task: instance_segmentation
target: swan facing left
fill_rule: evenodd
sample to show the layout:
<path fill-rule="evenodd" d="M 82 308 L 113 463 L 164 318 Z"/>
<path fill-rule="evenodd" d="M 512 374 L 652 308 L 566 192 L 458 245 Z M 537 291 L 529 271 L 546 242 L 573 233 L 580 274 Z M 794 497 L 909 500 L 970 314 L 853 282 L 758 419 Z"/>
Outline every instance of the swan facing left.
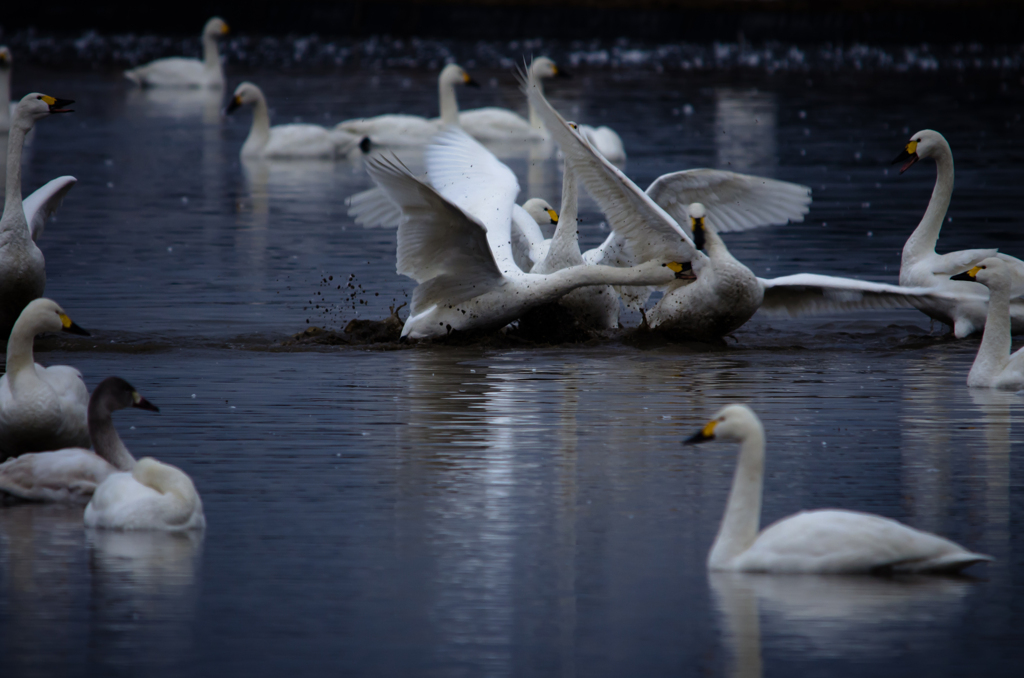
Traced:
<path fill-rule="evenodd" d="M 201 499 L 190 477 L 178 468 L 147 457 L 138 461 L 131 471 L 112 474 L 98 486 L 84 512 L 84 522 L 87 527 L 120 530 L 148 530 L 174 532 L 205 529 L 206 522 Z"/>
<path fill-rule="evenodd" d="M 746 405 L 734 404 L 721 409 L 701 430 L 684 442 L 690 445 L 715 439 L 740 443 L 740 454 L 722 522 L 707 561 L 709 570 L 787 574 L 930 573 L 957 572 L 977 562 L 993 560 L 988 556 L 971 552 L 948 540 L 877 515 L 837 509 L 804 511 L 782 519 L 760 531 L 760 518 L 765 460 L 765 435 L 763 425 L 755 413 Z"/>
<path fill-rule="evenodd" d="M 156 412 L 160 410 L 144 398 L 125 380 L 118 377 L 108 377 L 95 388 L 88 405 L 88 429 L 96 452 L 80 447 L 70 448 L 48 452 L 26 453 L 0 464 L 0 492 L 28 501 L 75 503 L 87 503 L 97 486 L 111 474 L 120 471 L 129 471 L 135 466 L 135 460 L 122 441 L 112 421 L 112 412 L 130 407 Z"/>
<path fill-rule="evenodd" d="M 0 458 L 31 452 L 54 450 L 70 447 L 90 447 L 90 440 L 86 413 L 90 396 L 79 371 L 69 366 L 44 367 L 34 362 L 33 343 L 36 335 L 45 332 L 61 332 L 89 336 L 87 332 L 73 322 L 58 304 L 50 299 L 40 298 L 28 304 L 16 322 L 7 345 L 6 372 L 0 379 Z"/>
<path fill-rule="evenodd" d="M 183 57 L 162 58 L 124 72 L 125 77 L 143 87 L 222 88 L 225 82 L 222 66 L 218 49 L 217 40 L 229 32 L 227 24 L 217 16 L 207 21 L 202 32 L 203 52 L 203 60 Z"/>
<path fill-rule="evenodd" d="M 990 292 L 983 336 L 977 355 L 968 376 L 967 385 L 971 387 L 994 388 L 1006 390 L 1019 390 L 1024 388 L 1024 353 L 1020 350 L 1011 354 L 1012 339 L 1011 334 L 1011 296 L 1017 273 L 1013 267 L 1000 257 L 989 257 L 965 273 L 954 276 L 949 280 L 978 282 L 989 288 Z"/>

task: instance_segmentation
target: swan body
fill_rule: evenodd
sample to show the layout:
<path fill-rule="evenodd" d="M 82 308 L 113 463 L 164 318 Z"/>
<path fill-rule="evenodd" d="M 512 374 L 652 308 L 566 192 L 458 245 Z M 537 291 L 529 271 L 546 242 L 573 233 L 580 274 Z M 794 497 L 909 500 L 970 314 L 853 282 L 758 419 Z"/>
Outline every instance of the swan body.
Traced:
<path fill-rule="evenodd" d="M 33 342 L 36 335 L 43 332 L 66 332 L 83 335 L 89 334 L 74 323 L 54 301 L 41 298 L 28 303 L 11 332 L 6 351 L 6 372 L 0 379 L 0 457 L 12 456 L 27 452 L 53 450 L 69 447 L 90 447 L 90 440 L 86 414 L 89 395 L 80 373 L 70 366 L 43 367 L 33 361 Z"/>
<path fill-rule="evenodd" d="M 619 135 L 612 129 L 606 126 L 594 127 L 587 125 L 580 125 L 580 130 L 594 148 L 612 163 L 619 165 L 625 162 L 627 158 L 623 143 Z"/>
<path fill-rule="evenodd" d="M 37 93 L 24 96 L 17 106 L 8 137 L 6 188 L 3 214 L 0 218 L 0 337 L 8 336 L 18 317 L 29 302 L 43 295 L 46 280 L 44 256 L 34 242 L 41 234 L 47 217 L 53 213 L 75 181 L 74 177 L 61 177 L 50 182 L 23 201 L 21 189 L 22 150 L 26 134 L 32 129 L 36 121 L 55 113 L 65 112 L 64 106 L 72 102 Z"/>
<path fill-rule="evenodd" d="M 417 281 L 403 335 L 414 339 L 442 336 L 451 331 L 499 329 L 534 307 L 548 303 L 582 286 L 600 284 L 666 284 L 682 269 L 678 264 L 649 263 L 630 269 L 593 266 L 577 266 L 546 275 L 523 273 L 513 261 L 510 233 L 514 200 L 519 188 L 513 172 L 458 127 L 450 127 L 427 147 L 427 164 L 433 187 L 419 180 L 400 164 L 382 158 L 368 161 L 371 176 L 401 210 L 405 218 L 398 231 L 398 272 Z"/>
<path fill-rule="evenodd" d="M 536 112 L 530 107 L 529 120 L 510 110 L 498 107 L 486 107 L 459 112 L 458 120 L 461 127 L 473 137 L 481 141 L 541 141 L 547 138 L 548 134 Z M 533 60 L 529 69 L 529 76 L 541 87 L 541 79 L 553 77 L 570 77 L 566 71 L 559 69 L 553 61 L 546 57 L 540 57 Z"/>
<path fill-rule="evenodd" d="M 207 21 L 202 32 L 203 52 L 203 60 L 180 57 L 163 58 L 124 72 L 125 77 L 143 87 L 217 88 L 222 88 L 225 83 L 223 68 L 218 51 L 217 40 L 229 32 L 227 24 L 221 18 L 213 17 Z"/>
<path fill-rule="evenodd" d="M 115 473 L 107 477 L 96 489 L 85 510 L 84 522 L 87 527 L 118 530 L 149 530 L 175 532 L 204 529 L 206 524 L 202 502 L 190 477 L 178 468 L 147 457 L 139 460 L 131 471 Z"/>
<path fill-rule="evenodd" d="M 984 259 L 995 256 L 1007 263 L 1015 273 L 1015 282 L 1011 291 L 1011 324 L 1013 333 L 1024 332 L 1024 300 L 1016 300 L 1024 294 L 1024 261 L 1000 253 L 995 249 L 960 250 L 939 255 L 935 249 L 950 201 L 954 182 L 954 168 L 951 148 L 942 134 L 932 130 L 922 130 L 913 135 L 902 153 L 894 160 L 894 164 L 906 161 L 901 170 L 901 174 L 922 158 L 934 158 L 937 171 L 935 186 L 926 211 L 921 221 L 904 246 L 901 259 L 900 284 L 911 287 L 938 287 L 950 293 L 947 297 L 932 303 L 919 305 L 919 309 L 930 317 L 953 327 L 955 336 L 960 339 L 984 328 L 987 311 L 987 295 L 983 286 L 974 282 L 962 280 L 951 280 L 951 277 L 975 266 Z"/>
<path fill-rule="evenodd" d="M 990 292 L 983 336 L 977 355 L 968 376 L 967 385 L 971 387 L 994 388 L 1017 391 L 1024 388 L 1024 353 L 1020 350 L 1011 354 L 1010 296 L 1013 290 L 1016 272 L 1012 266 L 1002 259 L 990 256 L 965 273 L 952 277 L 953 281 L 976 281 L 988 287 Z"/>
<path fill-rule="evenodd" d="M 336 129 L 360 138 L 368 137 L 376 144 L 387 146 L 421 145 L 426 143 L 446 125 L 457 125 L 459 121 L 459 113 L 455 90 L 455 85 L 479 86 L 462 67 L 455 64 L 448 64 L 440 73 L 438 82 L 439 90 L 440 118 L 432 119 L 409 115 L 384 115 L 368 118 L 347 120 L 337 124 Z"/>
<path fill-rule="evenodd" d="M 131 471 L 136 461 L 121 440 L 113 424 L 111 415 L 113 411 L 130 407 L 154 411 L 160 411 L 124 380 L 117 377 L 109 377 L 97 386 L 89 400 L 87 421 L 90 437 L 96 451 L 80 448 L 70 448 L 49 452 L 27 453 L 0 464 L 0 491 L 24 500 L 69 503 L 86 503 L 98 485 L 111 474 L 120 471 Z"/>
<path fill-rule="evenodd" d="M 871 514 L 835 509 L 804 511 L 778 521 L 759 532 L 765 457 L 765 434 L 760 419 L 746 405 L 729 405 L 718 412 L 702 430 L 686 441 L 692 444 L 714 439 L 741 443 L 740 454 L 722 523 L 707 560 L 709 570 L 787 574 L 847 574 L 889 572 L 923 573 L 956 572 L 977 562 L 993 560 L 988 556 L 973 553 L 944 538 L 909 527 L 894 520 Z"/>
<path fill-rule="evenodd" d="M 226 112 L 230 114 L 244 105 L 253 105 L 253 119 L 250 132 L 241 149 L 241 157 L 248 158 L 285 159 L 290 158 L 333 158 L 345 156 L 355 150 L 368 149 L 368 140 L 337 129 L 328 129 L 314 124 L 293 124 L 270 126 L 269 113 L 265 97 L 259 87 L 249 82 L 243 82 L 236 89 Z"/>

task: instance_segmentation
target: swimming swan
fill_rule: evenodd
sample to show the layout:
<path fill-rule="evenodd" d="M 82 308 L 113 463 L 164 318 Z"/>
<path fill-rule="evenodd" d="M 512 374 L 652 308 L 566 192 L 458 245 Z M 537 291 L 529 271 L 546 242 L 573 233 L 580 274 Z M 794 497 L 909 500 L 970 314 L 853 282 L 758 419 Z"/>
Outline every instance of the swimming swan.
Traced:
<path fill-rule="evenodd" d="M 382 115 L 369 118 L 347 120 L 338 124 L 335 129 L 360 137 L 369 137 L 374 144 L 389 146 L 400 146 L 425 144 L 446 125 L 457 125 L 459 121 L 459 113 L 455 90 L 455 85 L 463 85 L 478 88 L 479 84 L 471 78 L 464 69 L 456 64 L 449 64 L 440 72 L 438 80 L 440 109 L 440 118 L 429 119 L 418 116 L 399 114 Z"/>
<path fill-rule="evenodd" d="M 57 208 L 76 180 L 69 176 L 61 177 L 48 183 L 23 201 L 21 190 L 22 152 L 25 135 L 32 129 L 35 122 L 53 114 L 68 112 L 64 107 L 74 102 L 33 92 L 25 96 L 18 104 L 8 138 L 6 192 L 3 215 L 0 219 L 0 337 L 7 337 L 25 306 L 32 300 L 43 295 L 46 280 L 44 256 L 34 242 L 41 234 L 46 220 Z"/>
<path fill-rule="evenodd" d="M 514 200 L 519 188 L 513 173 L 487 150 L 456 126 L 437 136 L 427 150 L 427 166 L 434 188 L 415 177 L 400 163 L 378 157 L 367 162 L 370 175 L 403 211 L 404 219 L 398 230 L 397 271 L 419 282 L 413 293 L 410 315 L 403 329 L 403 335 L 414 339 L 441 336 L 453 330 L 467 331 L 501 328 L 530 309 L 552 301 L 573 290 L 586 285 L 629 284 L 666 284 L 682 271 L 680 264 L 651 262 L 629 269 L 594 266 L 577 266 L 546 275 L 523 273 L 514 263 L 509 240 Z"/>
<path fill-rule="evenodd" d="M 929 316 L 953 327 L 955 336 L 960 339 L 984 328 L 987 310 L 985 289 L 977 283 L 962 280 L 950 281 L 952 276 L 975 266 L 984 259 L 995 256 L 1013 266 L 1016 281 L 1011 292 L 1011 324 L 1013 333 L 1024 332 L 1024 302 L 1015 299 L 1024 295 L 1024 261 L 998 252 L 994 249 L 961 250 L 939 255 L 935 249 L 950 201 L 954 182 L 954 166 L 950 146 L 941 134 L 932 130 L 922 130 L 913 135 L 901 153 L 893 160 L 893 164 L 903 162 L 901 174 L 922 158 L 931 158 L 935 160 L 937 172 L 935 185 L 925 214 L 903 248 L 899 284 L 912 287 L 939 287 L 951 293 L 946 299 L 919 306 L 920 310 Z"/>
<path fill-rule="evenodd" d="M 229 32 L 227 24 L 217 16 L 207 20 L 202 33 L 203 51 L 203 60 L 181 57 L 162 58 L 124 72 L 125 77 L 143 87 L 223 88 L 225 81 L 222 65 L 218 51 L 217 40 Z"/>
<path fill-rule="evenodd" d="M 541 141 L 549 136 L 532 105 L 529 109 L 529 120 L 510 110 L 498 107 L 489 107 L 460 111 L 458 115 L 459 126 L 473 137 L 481 141 Z M 564 78 L 571 77 L 569 73 L 559 68 L 550 58 L 540 57 L 533 60 L 529 68 L 529 76 L 540 88 L 542 78 L 559 77 Z"/>
<path fill-rule="evenodd" d="M 44 367 L 35 363 L 33 357 L 33 340 L 38 333 L 62 331 L 89 337 L 87 332 L 71 321 L 58 304 L 50 299 L 41 298 L 28 303 L 11 332 L 6 351 L 6 372 L 0 379 L 0 458 L 28 452 L 55 450 L 67 447 L 90 447 L 90 441 L 86 413 L 89 397 L 88 391 L 78 370 L 68 366 Z"/>
<path fill-rule="evenodd" d="M 88 430 L 96 452 L 79 447 L 43 452 L 23 454 L 0 464 L 0 491 L 25 500 L 50 502 L 87 503 L 97 486 L 110 475 L 119 471 L 130 471 L 135 465 L 135 459 L 127 449 L 118 434 L 111 417 L 112 412 L 129 407 L 158 412 L 158 408 L 144 398 L 126 381 L 117 377 L 109 377 L 98 385 L 89 399 L 88 410 Z"/>
<path fill-rule="evenodd" d="M 983 336 L 977 355 L 968 376 L 967 385 L 971 387 L 984 387 L 1018 391 L 1024 387 L 1024 353 L 1020 350 L 1011 354 L 1010 297 L 1015 280 L 1015 272 L 1008 263 L 998 257 L 989 257 L 965 273 L 951 277 L 952 281 L 976 281 L 988 287 L 990 292 Z"/>
<path fill-rule="evenodd" d="M 369 138 L 358 137 L 343 131 L 312 124 L 285 124 L 271 127 L 266 99 L 259 87 L 249 82 L 243 82 L 235 90 L 225 113 L 230 114 L 242 106 L 251 104 L 254 108 L 251 130 L 241 149 L 241 157 L 246 158 L 331 158 L 342 157 L 357 149 L 369 151 Z"/>
<path fill-rule="evenodd" d="M 845 574 L 891 572 L 914 573 L 957 572 L 976 562 L 991 561 L 992 557 L 970 552 L 944 538 L 914 529 L 894 520 L 872 514 L 834 509 L 804 511 L 780 520 L 759 532 L 765 458 L 765 434 L 761 421 L 748 406 L 735 404 L 722 408 L 705 427 L 684 443 L 692 444 L 714 439 L 740 443 L 740 454 L 722 523 L 707 560 L 708 570 L 792 574 Z"/>
<path fill-rule="evenodd" d="M 87 527 L 120 530 L 152 530 L 175 532 L 204 529 L 206 524 L 202 502 L 190 477 L 178 468 L 147 457 L 139 460 L 131 471 L 111 474 L 97 487 L 85 510 L 84 523 Z"/>

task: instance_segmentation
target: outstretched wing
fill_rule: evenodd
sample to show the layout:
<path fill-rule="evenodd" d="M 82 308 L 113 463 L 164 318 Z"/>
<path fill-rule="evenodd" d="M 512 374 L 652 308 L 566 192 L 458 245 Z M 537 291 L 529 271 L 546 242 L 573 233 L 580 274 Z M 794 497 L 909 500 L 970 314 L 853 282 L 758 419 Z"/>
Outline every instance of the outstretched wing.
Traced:
<path fill-rule="evenodd" d="M 46 222 L 58 209 L 66 195 L 78 180 L 72 176 L 62 176 L 48 182 L 23 200 L 23 208 L 33 241 L 37 241 L 42 234 Z"/>
<path fill-rule="evenodd" d="M 367 228 L 386 227 L 394 228 L 398 226 L 402 217 L 402 213 L 400 209 L 387 195 L 380 187 L 374 187 L 349 196 L 346 200 L 346 204 L 349 208 L 348 215 L 352 217 L 356 223 Z"/>
<path fill-rule="evenodd" d="M 599 153 L 555 111 L 537 86 L 520 71 L 519 76 L 522 90 L 538 113 L 579 180 L 586 188 L 605 215 L 611 228 L 628 241 L 631 249 L 641 262 L 654 259 L 684 261 L 692 261 L 698 253 L 691 239 L 671 216 L 616 167 Z"/>
<path fill-rule="evenodd" d="M 418 179 L 396 159 L 378 157 L 367 160 L 367 169 L 371 176 L 400 209 L 403 215 L 397 236 L 397 272 L 421 283 L 414 292 L 411 307 L 412 314 L 437 303 L 458 304 L 500 285 L 503 280 L 487 240 L 486 228 L 477 220 L 447 200 L 431 187 Z"/>
<path fill-rule="evenodd" d="M 662 175 L 649 186 L 645 192 L 680 224 L 685 224 L 688 216 L 687 205 L 698 201 L 706 207 L 708 223 L 718 232 L 740 231 L 763 226 L 784 224 L 789 221 L 800 222 L 808 211 L 811 200 L 811 189 L 805 186 L 777 180 L 712 169 L 693 169 Z"/>
<path fill-rule="evenodd" d="M 791 316 L 838 311 L 881 308 L 915 308 L 915 301 L 943 299 L 948 297 L 936 288 L 923 288 L 907 287 L 818 274 L 801 273 L 772 279 L 758 279 L 764 289 L 764 299 L 760 311 L 775 315 L 787 314 Z"/>

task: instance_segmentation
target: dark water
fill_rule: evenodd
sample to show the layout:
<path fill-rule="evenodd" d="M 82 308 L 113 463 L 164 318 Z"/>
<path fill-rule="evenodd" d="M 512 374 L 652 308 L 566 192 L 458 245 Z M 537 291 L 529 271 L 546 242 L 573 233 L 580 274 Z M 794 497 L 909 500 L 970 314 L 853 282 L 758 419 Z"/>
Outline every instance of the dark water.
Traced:
<path fill-rule="evenodd" d="M 241 164 L 237 156 L 250 116 L 221 120 L 221 100 L 180 93 L 139 93 L 113 76 L 18 72 L 14 87 L 78 99 L 76 114 L 41 122 L 26 169 L 27 189 L 67 172 L 80 179 L 40 244 L 47 258 L 48 290 L 93 339 L 41 343 L 40 362 L 77 366 L 91 387 L 114 373 L 161 407 L 161 414 L 127 411 L 116 419 L 130 450 L 176 464 L 194 477 L 210 524 L 203 539 L 87 533 L 77 509 L 23 505 L 0 509 L 0 664 L 3 676 L 249 675 L 686 675 L 799 676 L 1017 675 L 1024 660 L 1024 503 L 1021 396 L 965 388 L 977 341 L 952 341 L 914 310 L 807 319 L 756 318 L 721 347 L 631 348 L 620 343 L 535 349 L 420 347 L 396 351 L 281 347 L 281 340 L 311 324 L 340 328 L 350 318 L 381 318 L 413 288 L 394 273 L 394 231 L 358 229 L 345 215 L 344 197 L 370 185 L 358 162 Z M 813 271 L 895 282 L 901 245 L 924 212 L 935 169 L 923 162 L 901 177 L 887 163 L 918 128 L 934 127 L 948 136 L 957 161 L 957 188 L 941 248 L 990 246 L 1022 256 L 1020 79 L 962 78 L 953 73 L 884 76 L 700 75 L 584 72 L 549 93 L 568 118 L 617 128 L 629 153 L 627 172 L 643 186 L 665 171 L 705 165 L 763 173 L 813 186 L 815 201 L 806 223 L 727 236 L 733 251 L 761 276 Z M 764 522 L 806 508 L 829 506 L 877 512 L 944 535 L 997 559 L 959 580 L 709 576 L 703 564 L 725 503 L 736 453 L 730 444 L 685 448 L 678 444 L 723 404 L 748 401 L 763 417 L 769 440 Z M 413 71 L 302 77 L 246 73 L 267 91 L 275 121 L 324 122 L 390 111 L 435 113 L 434 75 Z M 535 149 L 505 149 L 525 191 L 558 203 L 558 162 Z M 507 72 L 484 72 L 482 92 L 459 92 L 462 105 L 520 104 Z M 584 201 L 582 242 L 589 247 L 603 240 L 600 215 Z"/>

